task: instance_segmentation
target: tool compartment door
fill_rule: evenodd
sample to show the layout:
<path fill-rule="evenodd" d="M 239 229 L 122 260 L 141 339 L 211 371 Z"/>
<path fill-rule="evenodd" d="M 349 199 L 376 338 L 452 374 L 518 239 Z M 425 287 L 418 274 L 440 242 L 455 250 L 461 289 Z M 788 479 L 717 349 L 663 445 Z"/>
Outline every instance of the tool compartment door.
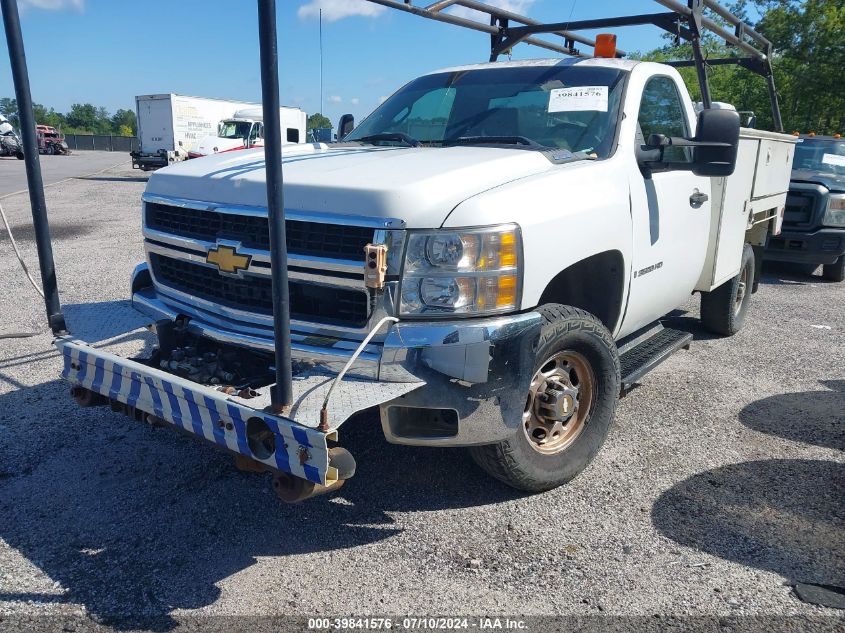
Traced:
<path fill-rule="evenodd" d="M 697 289 L 706 292 L 713 290 L 739 273 L 746 233 L 748 226 L 747 203 L 751 196 L 760 141 L 756 139 L 741 138 L 740 142 L 736 171 L 730 177 L 714 180 L 715 202 L 711 210 L 712 215 L 707 258 Z"/>
<path fill-rule="evenodd" d="M 794 140 L 786 141 L 763 137 L 760 141 L 760 145 L 752 195 L 754 200 L 784 193 L 788 190 L 790 180 L 795 148 Z"/>

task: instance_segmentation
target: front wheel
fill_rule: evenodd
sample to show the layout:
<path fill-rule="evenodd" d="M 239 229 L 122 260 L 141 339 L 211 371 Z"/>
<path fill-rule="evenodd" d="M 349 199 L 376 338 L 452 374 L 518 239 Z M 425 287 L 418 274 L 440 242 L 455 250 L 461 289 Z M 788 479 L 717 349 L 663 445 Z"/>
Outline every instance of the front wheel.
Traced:
<path fill-rule="evenodd" d="M 498 443 L 470 448 L 470 454 L 476 463 L 490 475 L 514 488 L 529 492 L 539 492 L 552 489 L 568 482 L 586 468 L 603 444 L 611 427 L 620 391 L 620 369 L 617 349 L 611 334 L 596 317 L 579 309 L 560 305 L 547 305 L 538 309 L 544 319 L 531 381 L 520 428 L 508 439 Z"/>
<path fill-rule="evenodd" d="M 742 329 L 750 303 L 755 273 L 755 259 L 753 250 L 751 246 L 745 245 L 741 262 L 740 272 L 737 276 L 710 292 L 701 293 L 701 320 L 704 326 L 711 332 L 725 336 L 732 336 Z"/>
<path fill-rule="evenodd" d="M 845 278 L 845 255 L 842 255 L 835 263 L 823 266 L 823 275 L 824 279 L 834 282 L 842 282 Z"/>
<path fill-rule="evenodd" d="M 25 156 L 23 152 L 22 151 L 18 151 L 16 154 L 16 158 L 19 160 L 24 160 Z"/>

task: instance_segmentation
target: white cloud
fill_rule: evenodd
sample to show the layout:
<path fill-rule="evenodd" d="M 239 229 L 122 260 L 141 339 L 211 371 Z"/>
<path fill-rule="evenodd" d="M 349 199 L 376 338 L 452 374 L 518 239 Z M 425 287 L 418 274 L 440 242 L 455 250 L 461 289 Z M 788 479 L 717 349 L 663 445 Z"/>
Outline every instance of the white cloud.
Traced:
<path fill-rule="evenodd" d="M 60 10 L 70 9 L 82 12 L 85 8 L 85 0 L 18 0 L 19 8 L 22 12 L 29 9 Z"/>
<path fill-rule="evenodd" d="M 389 97 L 387 96 L 381 96 L 378 101 L 380 105 L 381 104 L 384 103 Z"/>
<path fill-rule="evenodd" d="M 360 99 L 356 97 L 357 98 L 352 98 L 350 101 L 352 105 L 359 105 L 360 101 Z"/>
<path fill-rule="evenodd" d="M 385 7 L 367 2 L 363 0 L 311 0 L 299 7 L 297 15 L 300 19 L 317 18 L 322 8 L 323 20 L 331 22 L 354 16 L 375 17 L 383 13 L 386 9 Z"/>
<path fill-rule="evenodd" d="M 343 100 L 341 96 L 333 95 L 328 97 L 328 102 L 337 104 L 342 103 Z"/>
<path fill-rule="evenodd" d="M 522 15 L 526 15 L 536 0 L 487 0 L 487 3 L 498 7 L 504 10 Z M 474 10 L 463 7 L 455 7 L 448 12 L 454 15 L 469 19 L 486 21 L 489 17 L 488 15 Z"/>

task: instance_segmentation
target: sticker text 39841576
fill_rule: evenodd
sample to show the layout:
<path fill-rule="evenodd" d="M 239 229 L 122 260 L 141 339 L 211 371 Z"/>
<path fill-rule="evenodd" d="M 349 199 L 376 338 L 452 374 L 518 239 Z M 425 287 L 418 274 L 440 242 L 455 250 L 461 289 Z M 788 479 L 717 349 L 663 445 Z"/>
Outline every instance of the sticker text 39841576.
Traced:
<path fill-rule="evenodd" d="M 554 89 L 550 91 L 550 97 L 548 109 L 549 113 L 562 112 L 583 112 L 587 111 L 600 112 L 608 112 L 609 88 L 605 86 L 584 86 L 578 87 Z"/>

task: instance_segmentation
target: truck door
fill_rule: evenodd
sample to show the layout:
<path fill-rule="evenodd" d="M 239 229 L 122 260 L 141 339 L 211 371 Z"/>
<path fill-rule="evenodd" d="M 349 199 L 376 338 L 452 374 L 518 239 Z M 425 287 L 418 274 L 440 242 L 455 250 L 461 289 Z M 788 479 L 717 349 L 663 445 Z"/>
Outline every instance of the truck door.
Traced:
<path fill-rule="evenodd" d="M 631 198 L 634 230 L 630 296 L 626 321 L 635 327 L 644 325 L 666 314 L 687 301 L 697 282 L 704 264 L 709 236 L 711 180 L 684 170 L 662 171 L 656 170 L 645 176 L 638 171 L 631 181 Z M 676 137 L 688 137 L 691 133 L 692 108 L 686 105 L 676 81 L 669 76 L 654 76 L 645 85 L 639 111 L 636 143 L 642 146 L 651 133 Z M 663 157 L 663 162 L 688 163 L 693 159 L 691 149 L 682 147 L 667 147 Z"/>

